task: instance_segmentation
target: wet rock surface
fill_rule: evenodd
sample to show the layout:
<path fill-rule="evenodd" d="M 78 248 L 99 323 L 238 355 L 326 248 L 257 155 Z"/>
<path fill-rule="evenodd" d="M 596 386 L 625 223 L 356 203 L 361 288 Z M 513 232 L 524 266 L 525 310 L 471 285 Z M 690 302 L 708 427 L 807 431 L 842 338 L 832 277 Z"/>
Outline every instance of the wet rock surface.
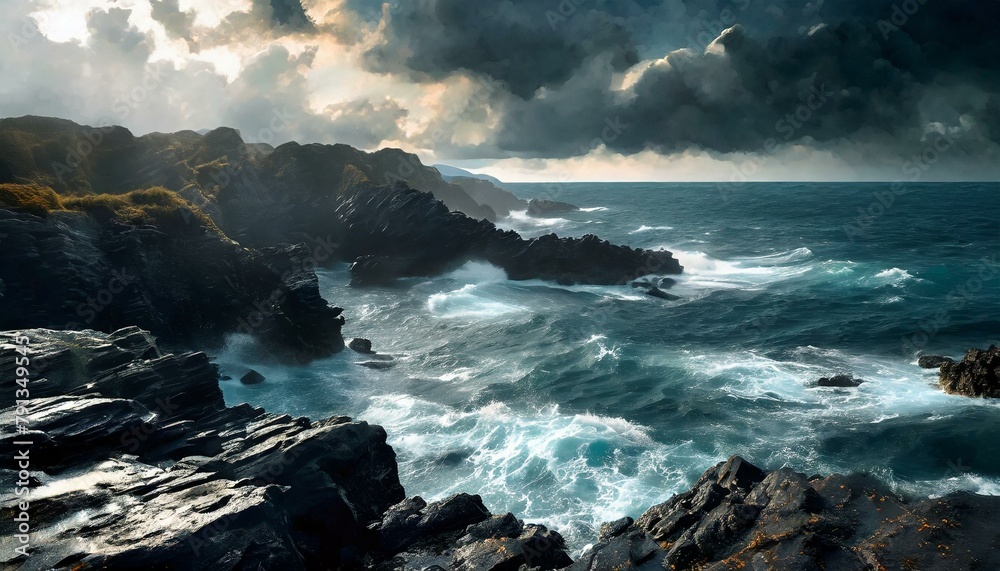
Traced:
<path fill-rule="evenodd" d="M 600 540 L 574 562 L 571 569 L 582 570 L 627 569 L 696 569 L 718 571 L 737 569 L 786 570 L 840 569 L 985 569 L 1000 566 L 1000 555 L 993 548 L 1000 535 L 985 514 L 1000 508 L 1000 498 L 958 492 L 936 499 L 912 502 L 897 496 L 875 478 L 862 475 L 809 478 L 788 468 L 766 472 L 735 456 L 707 471 L 690 490 L 650 509 L 630 525 L 626 519 L 603 527 Z"/>
<path fill-rule="evenodd" d="M 865 382 L 863 379 L 856 378 L 853 374 L 848 373 L 844 374 L 837 374 L 827 377 L 823 377 L 812 383 L 812 386 L 819 387 L 850 388 L 854 388 L 859 386 Z"/>
<path fill-rule="evenodd" d="M 43 217 L 0 209 L 0 234 L 7 236 L 0 254 L 0 304 L 0 329 L 35 327 L 72 330 L 85 328 L 108 332 L 135 324 L 160 336 L 167 345 L 180 347 L 221 343 L 225 335 L 238 332 L 250 334 L 262 342 L 261 346 L 281 356 L 304 359 L 328 355 L 343 348 L 341 309 L 330 306 L 319 294 L 318 279 L 308 263 L 309 253 L 303 246 L 285 246 L 255 250 L 243 248 L 204 224 L 189 211 L 176 211 L 176 216 L 157 225 L 125 224 L 113 219 L 97 219 L 81 212 L 61 211 Z"/>
<path fill-rule="evenodd" d="M 544 540 L 561 546 L 561 538 L 542 528 L 512 526 L 511 516 L 491 526 L 491 515 L 478 497 L 463 494 L 429 505 L 418 498 L 404 501 L 393 451 L 382 428 L 341 416 L 319 421 L 272 414 L 246 404 L 227 408 L 218 385 L 218 371 L 204 353 L 164 354 L 146 332 L 132 327 L 112 333 L 35 330 L 0 332 L 1 388 L 13 391 L 17 337 L 28 337 L 33 375 L 27 435 L 14 432 L 14 407 L 0 412 L 0 442 L 12 449 L 14 440 L 31 439 L 32 496 L 32 531 L 38 539 L 29 559 L 5 549 L 1 565 L 26 569 L 329 569 L 394 568 L 393 558 L 439 556 L 438 546 L 457 547 L 456 537 L 472 534 L 466 544 L 503 537 L 522 550 L 516 560 Z M 7 489 L 0 498 L 5 513 L 16 505 L 17 497 Z M 10 454 L 0 461 L 4 473 L 18 469 Z M 463 557 L 482 558 L 479 547 L 466 547 Z"/>
<path fill-rule="evenodd" d="M 940 368 L 940 366 L 946 363 L 954 363 L 953 359 L 949 357 L 937 355 L 921 355 L 918 359 L 918 366 L 929 369 L 936 368 Z"/>
<path fill-rule="evenodd" d="M 433 502 L 406 496 L 398 479 L 395 455 L 382 428 L 340 416 L 318 421 L 271 414 L 246 404 L 227 408 L 219 391 L 217 370 L 204 353 L 165 354 L 148 333 L 132 326 L 112 333 L 36 330 L 0 332 L 0 389 L 13 391 L 17 336 L 30 339 L 32 376 L 27 435 L 14 432 L 14 407 L 0 412 L 0 442 L 12 449 L 14 440 L 31 439 L 32 530 L 40 540 L 27 560 L 6 549 L 0 563 L 22 569 L 367 569 L 390 570 L 419 569 L 491 570 L 526 569 L 770 569 L 1000 569 L 1000 531 L 993 524 L 1000 498 L 957 493 L 931 500 L 911 501 L 893 494 L 882 482 L 864 475 L 808 478 L 788 468 L 767 472 L 735 456 L 707 471 L 690 490 L 648 510 L 637 519 L 625 517 L 602 526 L 594 544 L 573 561 L 559 532 L 521 521 L 512 513 L 493 515 L 478 496 L 461 493 Z M 7 489 L 0 498 L 4 513 L 14 509 L 17 498 Z M 18 468 L 10 455 L 0 460 L 0 469 L 9 475 Z"/>
<path fill-rule="evenodd" d="M 993 346 L 985 350 L 971 349 L 960 362 L 945 362 L 940 365 L 940 376 L 939 380 L 942 387 L 948 393 L 981 398 L 1000 398 L 1000 348 Z"/>

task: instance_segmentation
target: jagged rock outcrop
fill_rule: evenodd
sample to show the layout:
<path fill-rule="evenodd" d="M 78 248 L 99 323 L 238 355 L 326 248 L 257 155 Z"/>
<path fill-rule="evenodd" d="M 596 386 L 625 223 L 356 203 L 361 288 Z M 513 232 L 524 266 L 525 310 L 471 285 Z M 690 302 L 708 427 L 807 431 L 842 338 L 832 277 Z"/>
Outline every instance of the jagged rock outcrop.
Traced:
<path fill-rule="evenodd" d="M 953 359 L 949 357 L 938 355 L 921 355 L 918 359 L 918 366 L 922 368 L 932 369 L 933 368 L 939 368 L 946 363 L 954 363 Z"/>
<path fill-rule="evenodd" d="M 356 188 L 345 196 L 335 214 L 351 232 L 336 236 L 345 254 L 359 256 L 351 272 L 354 283 L 385 283 L 399 277 L 431 275 L 454 269 L 470 260 L 484 260 L 504 269 L 512 280 L 543 279 L 565 284 L 624 284 L 647 274 L 678 274 L 683 269 L 670 252 L 656 252 L 613 245 L 592 235 L 576 238 L 559 238 L 554 233 L 526 241 L 513 231 L 501 231 L 488 222 L 476 221 L 448 211 L 443 205 L 424 194 L 401 187 Z"/>
<path fill-rule="evenodd" d="M 600 540 L 570 567 L 575 570 L 638 569 L 694 569 L 717 571 L 752 569 L 788 571 L 822 569 L 854 570 L 883 569 L 985 569 L 1000 566 L 1000 556 L 993 547 L 1000 534 L 989 521 L 1000 507 L 1000 498 L 959 493 L 924 501 L 906 501 L 875 478 L 862 475 L 809 478 L 788 468 L 766 472 L 735 456 L 705 472 L 692 489 L 650 509 L 633 523 L 625 519 L 603 528 Z"/>
<path fill-rule="evenodd" d="M 480 204 L 490 207 L 498 217 L 509 216 L 512 211 L 528 211 L 529 203 L 488 180 L 468 177 L 454 177 L 449 180 L 463 189 L 466 193 Z"/>
<path fill-rule="evenodd" d="M 102 211 L 58 210 L 39 216 L 0 208 L 0 235 L 4 236 L 0 256 L 0 329 L 39 327 L 62 329 L 93 329 L 108 332 L 133 324 L 149 330 L 177 346 L 218 343 L 226 333 L 245 332 L 261 340 L 263 346 L 279 355 L 306 359 L 330 354 L 343 348 L 341 309 L 330 306 L 320 295 L 312 251 L 301 245 L 252 250 L 238 245 L 201 220 L 192 210 L 177 207 L 154 222 L 125 222 Z"/>
<path fill-rule="evenodd" d="M 220 128 L 201 135 L 191 132 L 135 137 L 122 128 L 96 129 L 54 119 L 26 117 L 0 120 L 0 182 L 27 180 L 50 186 L 60 193 L 120 192 L 157 185 L 173 190 L 207 213 L 225 234 L 246 247 L 262 248 L 300 242 L 312 250 L 323 249 L 319 264 L 365 259 L 355 276 L 357 283 L 378 283 L 405 276 L 431 275 L 454 268 L 471 259 L 486 260 L 505 269 L 512 279 L 547 279 L 563 283 L 618 284 L 651 273 L 680 273 L 681 266 L 666 252 L 655 253 L 614 246 L 594 237 L 557 239 L 554 235 L 525 241 L 514 232 L 502 232 L 489 222 L 496 214 L 490 206 L 479 204 L 458 185 L 446 182 L 435 169 L 421 165 L 415 156 L 393 148 L 367 154 L 347 146 L 289 143 L 264 151 L 249 149 L 234 129 Z M 82 145 L 94 148 L 76 159 L 79 166 L 54 175 L 50 165 L 68 150 Z M 491 200 L 509 195 L 498 189 L 487 193 Z"/>
<path fill-rule="evenodd" d="M 35 330 L 0 332 L 0 388 L 14 394 L 18 338 L 28 338 L 31 400 L 27 411 L 9 407 L 0 412 L 0 442 L 13 451 L 15 442 L 29 441 L 32 554 L 26 558 L 7 548 L 0 557 L 0 565 L 27 569 L 194 569 L 198 570 L 399 568 L 396 563 L 423 557 L 497 561 L 495 568 L 526 561 L 548 570 L 570 562 L 556 533 L 515 520 L 509 525 L 490 526 L 494 519 L 478 497 L 463 494 L 428 505 L 417 497 L 405 501 L 393 453 L 382 428 L 341 416 L 319 421 L 275 415 L 247 405 L 226 408 L 218 383 L 218 372 L 204 353 L 163 354 L 149 334 L 134 327 L 111 333 Z M 11 516 L 20 498 L 7 489 L 0 496 L 0 511 Z M 0 470 L 13 475 L 19 467 L 11 454 L 0 460 Z M 498 555 L 491 540 L 507 545 L 510 551 Z M 15 414 L 24 420 L 27 431 L 16 431 Z M 490 568 L 474 563 L 460 569 Z"/>
<path fill-rule="evenodd" d="M 369 534 L 365 526 L 403 498 L 393 453 L 381 428 L 341 417 L 320 421 L 273 415 L 248 405 L 226 408 L 218 386 L 217 371 L 202 352 L 163 356 L 145 333 L 132 329 L 111 334 L 34 330 L 0 334 L 0 371 L 4 372 L 3 388 L 13 393 L 14 336 L 26 336 L 30 341 L 31 370 L 46 381 L 32 381 L 27 434 L 14 434 L 14 408 L 4 410 L 0 440 L 10 448 L 13 440 L 31 440 L 31 467 L 39 482 L 32 488 L 32 529 L 37 542 L 30 558 L 21 560 L 5 549 L 4 565 L 17 564 L 21 569 L 134 568 L 195 569 L 322 568 L 361 564 L 361 547 Z M 15 468 L 9 454 L 2 462 L 5 469 Z M 14 498 L 5 491 L 5 511 Z"/>
<path fill-rule="evenodd" d="M 395 457 L 382 428 L 342 417 L 318 421 L 274 415 L 248 405 L 226 407 L 218 384 L 218 372 L 203 353 L 164 354 L 147 332 L 132 327 L 112 333 L 39 330 L 0 332 L 0 390 L 14 393 L 18 338 L 29 339 L 31 401 L 27 409 L 7 408 L 0 412 L 0 443 L 13 451 L 15 442 L 29 440 L 32 555 L 27 558 L 7 548 L 0 556 L 2 566 L 23 569 L 188 569 L 222 571 L 253 569 L 452 569 L 456 570 L 565 569 L 603 571 L 608 569 L 797 570 L 828 569 L 1000 569 L 1000 531 L 993 525 L 1000 498 L 960 493 L 918 502 L 899 497 L 878 479 L 864 475 L 809 477 L 787 468 L 767 472 L 736 456 L 708 470 L 689 490 L 653 507 L 636 520 L 628 517 L 603 525 L 596 542 L 573 562 L 558 532 L 519 520 L 512 514 L 492 515 L 479 496 L 458 494 L 429 504 L 419 497 L 406 498 L 398 479 Z M 10 489 L 0 492 L 0 511 L 9 519 L 20 500 Z M 19 467 L 11 454 L 0 459 L 0 471 L 13 476 Z M 26 431 L 16 431 L 15 415 L 25 419 Z"/>
<path fill-rule="evenodd" d="M 940 366 L 940 383 L 943 389 L 948 393 L 981 398 L 1000 398 L 1000 347 L 992 346 L 986 350 L 974 349 L 969 350 L 961 362 L 942 362 Z"/>

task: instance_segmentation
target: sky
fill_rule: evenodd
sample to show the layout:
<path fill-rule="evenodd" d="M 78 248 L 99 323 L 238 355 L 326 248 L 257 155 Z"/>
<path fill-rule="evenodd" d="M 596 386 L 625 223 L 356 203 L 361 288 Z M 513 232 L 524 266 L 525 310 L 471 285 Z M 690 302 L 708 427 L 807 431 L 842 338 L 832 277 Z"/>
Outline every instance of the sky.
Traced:
<path fill-rule="evenodd" d="M 344 143 L 368 150 L 395 146 L 418 154 L 426 164 L 447 163 L 512 181 L 633 181 L 882 180 L 908 182 L 944 180 L 1000 180 L 1000 40 L 1000 0 L 339 0 L 2 0 L 0 10 L 0 116 L 53 115 L 92 125 L 121 124 L 137 134 L 233 126 L 250 142 Z"/>

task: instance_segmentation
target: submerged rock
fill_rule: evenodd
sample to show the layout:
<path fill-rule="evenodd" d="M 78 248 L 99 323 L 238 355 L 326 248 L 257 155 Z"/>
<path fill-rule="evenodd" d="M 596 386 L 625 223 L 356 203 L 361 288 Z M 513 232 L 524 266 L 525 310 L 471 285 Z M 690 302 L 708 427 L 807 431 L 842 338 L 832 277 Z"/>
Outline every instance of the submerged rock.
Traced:
<path fill-rule="evenodd" d="M 854 377 L 853 374 L 837 374 L 832 376 L 820 378 L 812 384 L 812 386 L 821 387 L 853 388 L 859 386 L 865 382 L 864 380 Z"/>
<path fill-rule="evenodd" d="M 676 295 L 665 292 L 657 287 L 651 287 L 646 293 L 651 296 L 667 300 L 678 300 L 682 298 Z"/>
<path fill-rule="evenodd" d="M 244 375 L 240 379 L 241 382 L 246 385 L 254 385 L 262 383 L 265 381 L 265 377 L 260 373 L 255 370 L 251 369 Z"/>
<path fill-rule="evenodd" d="M 921 355 L 918 359 L 918 365 L 919 367 L 928 369 L 937 368 L 946 363 L 954 363 L 953 359 L 949 357 L 937 355 Z"/>
<path fill-rule="evenodd" d="M 527 205 L 527 215 L 537 217 L 543 217 L 555 214 L 565 213 L 579 211 L 580 207 L 564 202 L 540 199 L 531 199 Z"/>
<path fill-rule="evenodd" d="M 1000 398 L 1000 348 L 992 345 L 988 350 L 970 349 L 961 362 L 945 362 L 941 365 L 939 382 L 944 390 L 949 393 L 982 398 Z"/>

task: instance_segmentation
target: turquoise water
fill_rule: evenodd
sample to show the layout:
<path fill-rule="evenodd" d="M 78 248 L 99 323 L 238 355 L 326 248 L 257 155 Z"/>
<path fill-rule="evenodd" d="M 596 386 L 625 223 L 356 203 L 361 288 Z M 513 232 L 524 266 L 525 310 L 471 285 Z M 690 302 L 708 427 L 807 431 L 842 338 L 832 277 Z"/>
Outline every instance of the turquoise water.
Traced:
<path fill-rule="evenodd" d="M 641 512 L 689 486 L 706 467 L 736 452 L 769 469 L 787 465 L 812 473 L 871 471 L 904 492 L 927 495 L 959 488 L 1000 494 L 1000 409 L 994 403 L 944 395 L 936 385 L 936 372 L 916 367 L 918 351 L 958 356 L 971 347 L 1000 342 L 1000 184 L 913 184 L 894 193 L 888 184 L 758 184 L 738 187 L 707 184 L 598 184 L 510 185 L 512 191 L 525 198 L 540 196 L 575 203 L 585 210 L 541 220 L 515 214 L 499 224 L 528 236 L 596 234 L 613 242 L 674 251 L 686 270 L 672 291 L 683 299 L 669 303 L 628 287 L 564 287 L 542 282 L 510 282 L 501 270 L 479 262 L 438 278 L 407 280 L 392 288 L 352 290 L 345 265 L 320 273 L 325 297 L 346 310 L 345 336 L 370 337 L 378 351 L 396 356 L 394 369 L 376 372 L 356 365 L 363 358 L 349 351 L 300 369 L 258 362 L 244 339 L 235 336 L 218 362 L 235 377 L 251 365 L 269 377 L 265 384 L 249 387 L 225 382 L 227 403 L 252 402 L 273 411 L 316 417 L 345 413 L 387 427 L 407 491 L 432 500 L 461 490 L 481 494 L 489 507 L 557 527 L 577 550 L 592 541 L 601 522 Z M 810 381 L 837 372 L 850 372 L 868 382 L 855 389 L 810 388 Z"/>

